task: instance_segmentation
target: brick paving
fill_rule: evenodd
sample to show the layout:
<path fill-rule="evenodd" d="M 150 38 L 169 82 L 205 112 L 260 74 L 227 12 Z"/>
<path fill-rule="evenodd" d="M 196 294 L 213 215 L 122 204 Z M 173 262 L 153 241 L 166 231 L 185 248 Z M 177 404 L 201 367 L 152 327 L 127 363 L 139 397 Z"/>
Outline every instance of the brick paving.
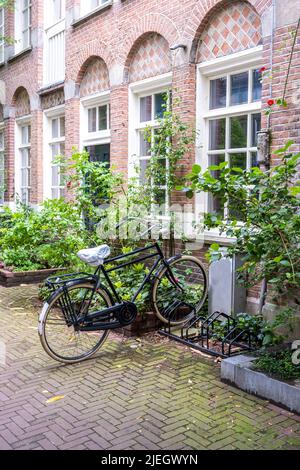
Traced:
<path fill-rule="evenodd" d="M 66 366 L 57 364 L 42 351 L 37 334 L 37 319 L 38 309 L 35 305 L 36 287 L 6 289 L 0 288 L 0 338 L 7 347 L 6 365 L 0 366 L 0 449 L 94 449 L 123 450 L 148 449 L 152 450 L 219 449 L 300 449 L 300 418 L 267 402 L 222 383 L 219 378 L 219 367 L 214 362 L 166 340 L 159 342 L 148 339 L 139 342 L 112 335 L 95 358 L 81 364 Z M 47 400 L 59 396 L 65 396 L 60 400 L 48 405 Z"/>

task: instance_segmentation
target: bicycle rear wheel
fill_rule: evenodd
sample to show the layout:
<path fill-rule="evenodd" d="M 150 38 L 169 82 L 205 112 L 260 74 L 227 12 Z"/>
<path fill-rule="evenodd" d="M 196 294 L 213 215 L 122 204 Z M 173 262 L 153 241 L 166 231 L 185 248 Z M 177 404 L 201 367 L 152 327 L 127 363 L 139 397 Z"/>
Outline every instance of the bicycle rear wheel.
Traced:
<path fill-rule="evenodd" d="M 66 321 L 66 315 L 62 306 L 65 293 L 59 292 L 50 302 L 45 304 L 39 319 L 39 335 L 41 343 L 45 351 L 49 356 L 58 361 L 64 363 L 73 363 L 80 362 L 90 357 L 102 346 L 108 335 L 109 331 L 100 330 L 92 332 L 82 331 Z M 99 288 L 93 295 L 94 285 L 89 283 L 81 283 L 68 287 L 68 294 L 71 306 L 75 316 L 81 316 L 102 310 L 113 305 L 109 295 L 105 290 Z"/>
<path fill-rule="evenodd" d="M 199 312 L 205 302 L 207 295 L 207 276 L 204 268 L 202 264 L 197 258 L 190 256 L 182 256 L 169 262 L 169 267 L 172 273 L 172 275 L 167 267 L 162 270 L 158 275 L 154 283 L 153 288 L 152 297 L 157 317 L 163 322 L 172 326 L 179 325 L 187 321 Z"/>

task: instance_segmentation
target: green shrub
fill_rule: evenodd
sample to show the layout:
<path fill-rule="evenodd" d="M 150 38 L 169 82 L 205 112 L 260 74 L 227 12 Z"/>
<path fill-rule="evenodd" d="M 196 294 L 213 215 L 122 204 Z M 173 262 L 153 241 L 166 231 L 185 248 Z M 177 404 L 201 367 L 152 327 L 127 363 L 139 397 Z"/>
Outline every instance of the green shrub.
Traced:
<path fill-rule="evenodd" d="M 100 241 L 92 237 L 86 230 L 82 219 L 76 205 L 60 200 L 48 200 L 41 207 L 40 211 L 35 211 L 26 207 L 20 207 L 17 211 L 10 214 L 10 223 L 5 227 L 1 228 L 0 251 L 0 258 L 4 265 L 18 271 L 76 266 L 79 262 L 77 255 L 77 251 Z"/>
<path fill-rule="evenodd" d="M 291 380 L 300 379 L 300 366 L 293 365 L 292 358 L 292 352 L 288 350 L 279 352 L 271 353 L 264 353 L 254 364 L 255 369 L 266 373 L 283 380 Z"/>

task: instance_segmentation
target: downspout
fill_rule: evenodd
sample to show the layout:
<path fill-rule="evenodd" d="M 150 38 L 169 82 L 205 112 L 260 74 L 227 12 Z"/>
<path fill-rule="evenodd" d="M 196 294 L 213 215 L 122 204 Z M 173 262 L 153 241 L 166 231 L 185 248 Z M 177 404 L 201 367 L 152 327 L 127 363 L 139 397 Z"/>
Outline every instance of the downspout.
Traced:
<path fill-rule="evenodd" d="M 261 141 L 257 144 L 261 147 L 262 152 L 264 152 L 264 160 L 263 164 L 265 172 L 268 168 L 268 162 L 270 162 L 270 156 L 271 120 L 271 114 L 269 114 L 267 120 L 267 128 L 265 132 L 258 136 L 258 141 Z M 276 4 L 276 0 L 272 0 L 272 27 L 270 49 L 270 71 L 271 77 L 269 87 L 269 97 L 272 98 L 273 94 L 273 79 L 274 53 L 274 43 L 275 25 L 276 17 L 275 12 Z M 263 311 L 266 301 L 268 289 L 268 283 L 266 277 L 262 281 L 259 300 L 259 308 L 258 313 L 262 316 Z"/>

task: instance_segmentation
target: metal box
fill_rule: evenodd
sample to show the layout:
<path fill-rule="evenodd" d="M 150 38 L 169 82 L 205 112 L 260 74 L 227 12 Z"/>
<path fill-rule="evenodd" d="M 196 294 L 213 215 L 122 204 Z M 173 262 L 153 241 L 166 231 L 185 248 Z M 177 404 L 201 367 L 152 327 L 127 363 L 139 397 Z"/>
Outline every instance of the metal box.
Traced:
<path fill-rule="evenodd" d="M 226 258 L 224 253 L 224 257 L 219 261 L 214 262 L 210 265 L 209 274 L 209 313 L 213 313 L 219 311 L 231 315 L 244 312 L 246 311 L 247 291 L 237 280 L 237 269 L 242 266 L 243 262 L 241 257 L 236 256 L 232 259 Z"/>

